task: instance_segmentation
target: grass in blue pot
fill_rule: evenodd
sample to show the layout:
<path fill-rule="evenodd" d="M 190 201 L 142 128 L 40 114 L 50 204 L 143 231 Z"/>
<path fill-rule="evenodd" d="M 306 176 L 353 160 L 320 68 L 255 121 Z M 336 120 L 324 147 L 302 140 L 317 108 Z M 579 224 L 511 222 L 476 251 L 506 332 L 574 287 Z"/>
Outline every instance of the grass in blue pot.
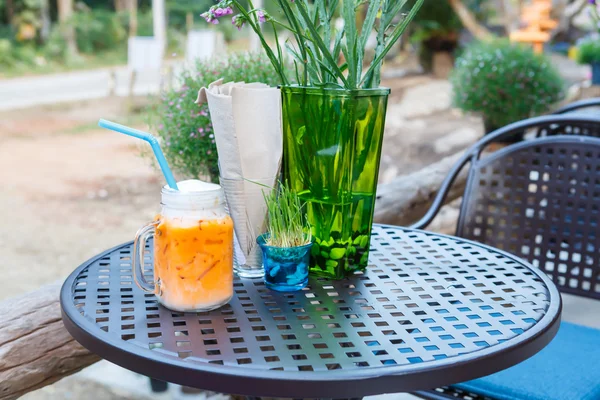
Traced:
<path fill-rule="evenodd" d="M 278 189 L 265 194 L 265 199 L 268 209 L 268 232 L 257 239 L 263 253 L 263 263 L 265 270 L 265 284 L 271 289 L 278 291 L 295 291 L 300 290 L 308 284 L 308 272 L 312 242 L 312 238 L 300 198 L 285 185 L 280 183 Z"/>

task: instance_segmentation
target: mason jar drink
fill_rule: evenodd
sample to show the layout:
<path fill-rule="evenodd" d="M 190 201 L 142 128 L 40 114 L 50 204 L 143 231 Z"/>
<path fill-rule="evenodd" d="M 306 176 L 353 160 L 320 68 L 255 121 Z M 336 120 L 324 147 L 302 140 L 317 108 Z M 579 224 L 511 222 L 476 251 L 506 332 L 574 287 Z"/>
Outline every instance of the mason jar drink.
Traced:
<path fill-rule="evenodd" d="M 229 302 L 233 295 L 233 222 L 225 211 L 223 191 L 219 185 L 193 180 L 178 182 L 179 192 L 164 186 L 162 190 L 161 212 L 154 222 L 148 224 L 137 232 L 134 244 L 133 270 L 135 283 L 144 291 L 154 293 L 162 304 L 169 309 L 182 312 L 195 312 L 212 310 Z M 143 263 L 147 238 L 154 237 L 153 249 L 153 279 L 150 283 L 143 274 Z"/>

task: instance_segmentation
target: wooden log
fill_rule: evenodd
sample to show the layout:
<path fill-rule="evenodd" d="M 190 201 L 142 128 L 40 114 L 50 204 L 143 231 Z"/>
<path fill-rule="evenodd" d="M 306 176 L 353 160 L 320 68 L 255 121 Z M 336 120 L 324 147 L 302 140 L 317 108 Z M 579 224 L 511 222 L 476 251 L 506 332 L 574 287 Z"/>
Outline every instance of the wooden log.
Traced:
<path fill-rule="evenodd" d="M 415 222 L 425 214 L 444 180 L 453 165 L 463 153 L 459 153 L 445 158 L 434 164 L 408 175 L 398 177 L 394 181 L 379 186 L 377 192 L 377 199 L 375 209 L 374 222 L 404 226 Z M 448 203 L 461 196 L 464 190 L 466 179 L 466 168 L 457 178 L 444 202 Z"/>
<path fill-rule="evenodd" d="M 78 344 L 69 334 L 62 323 L 59 299 L 60 284 L 56 283 L 42 288 L 22 296 L 0 302 L 0 400 L 10 400 L 18 398 L 26 393 L 50 384 L 76 372 L 100 359 Z M 375 217 L 376 222 L 405 225 L 415 221 L 424 214 L 428 206 L 454 162 L 461 154 L 456 154 L 412 174 L 400 177 L 388 184 L 379 185 Z M 464 184 L 464 174 L 457 179 L 455 187 L 448 196 L 447 201 L 460 197 Z"/>
<path fill-rule="evenodd" d="M 69 334 L 62 323 L 59 299 L 60 284 L 53 284 L 22 296 L 10 299 L 0 303 L 0 400 L 15 399 L 35 389 L 46 386 L 99 360 L 97 356 L 92 354 L 76 342 Z"/>

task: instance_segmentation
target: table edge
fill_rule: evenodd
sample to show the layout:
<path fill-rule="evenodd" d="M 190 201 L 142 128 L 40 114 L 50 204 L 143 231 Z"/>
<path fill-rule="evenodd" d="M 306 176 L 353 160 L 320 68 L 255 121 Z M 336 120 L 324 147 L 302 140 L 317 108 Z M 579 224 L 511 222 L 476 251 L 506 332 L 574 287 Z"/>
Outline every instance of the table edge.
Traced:
<path fill-rule="evenodd" d="M 531 328 L 518 336 L 518 342 L 511 340 L 478 351 L 433 362 L 425 362 L 417 364 L 373 367 L 351 371 L 339 370 L 306 372 L 296 371 L 277 371 L 209 364 L 194 364 L 169 357 L 169 362 L 162 361 L 156 350 L 143 349 L 136 345 L 123 341 L 95 335 L 94 331 L 105 333 L 90 322 L 90 327 L 76 324 L 73 318 L 81 315 L 72 304 L 71 293 L 72 285 L 80 272 L 94 262 L 119 249 L 131 245 L 131 241 L 111 248 L 89 259 L 74 270 L 65 281 L 61 289 L 60 298 L 62 318 L 67 331 L 83 346 L 107 360 L 123 367 L 154 378 L 195 387 L 202 381 L 201 388 L 218 392 L 267 397 L 356 397 L 394 392 L 405 392 L 452 384 L 485 376 L 513 366 L 533 356 L 547 345 L 557 333 L 561 321 L 562 301 L 555 284 L 540 270 L 516 256 L 490 246 L 454 236 L 396 226 L 375 224 L 380 227 L 422 233 L 432 236 L 439 236 L 466 243 L 503 255 L 529 268 L 543 281 L 549 291 L 550 303 L 547 313 Z M 430 378 L 426 376 L 433 371 L 443 373 L 443 378 L 436 379 L 434 384 L 429 384 Z M 232 387 L 233 379 L 242 383 L 239 388 Z M 307 384 L 322 384 L 316 391 Z M 170 371 L 163 369 L 168 364 Z"/>

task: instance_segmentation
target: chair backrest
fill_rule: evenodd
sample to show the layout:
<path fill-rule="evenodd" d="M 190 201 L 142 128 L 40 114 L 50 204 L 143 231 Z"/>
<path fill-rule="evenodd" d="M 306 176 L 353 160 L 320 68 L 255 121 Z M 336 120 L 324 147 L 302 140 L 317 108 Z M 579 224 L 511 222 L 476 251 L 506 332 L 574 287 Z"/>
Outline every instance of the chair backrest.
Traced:
<path fill-rule="evenodd" d="M 509 125 L 485 136 L 469 148 L 450 170 L 427 213 L 410 227 L 422 229 L 429 225 L 441 208 L 454 182 L 466 165 L 471 163 L 457 228 L 457 235 L 497 247 L 522 257 L 547 272 L 562 291 L 600 299 L 600 240 L 597 236 L 600 193 L 600 139 L 576 135 L 580 131 L 568 127 L 584 126 L 592 132 L 600 131 L 600 116 L 566 114 L 532 118 Z M 490 155 L 484 152 L 491 144 L 523 132 L 535 132 L 546 125 L 569 135 L 535 137 L 509 146 Z"/>
<path fill-rule="evenodd" d="M 457 235 L 491 245 L 526 259 L 547 273 L 560 288 L 564 292 L 600 299 L 600 139 L 580 136 L 553 136 L 516 143 L 485 157 L 478 153 L 472 160 L 457 228 Z"/>
<path fill-rule="evenodd" d="M 578 101 L 571 103 L 553 112 L 552 114 L 557 115 L 561 114 L 574 113 L 578 113 L 594 115 L 600 115 L 600 98 L 592 98 Z"/>

